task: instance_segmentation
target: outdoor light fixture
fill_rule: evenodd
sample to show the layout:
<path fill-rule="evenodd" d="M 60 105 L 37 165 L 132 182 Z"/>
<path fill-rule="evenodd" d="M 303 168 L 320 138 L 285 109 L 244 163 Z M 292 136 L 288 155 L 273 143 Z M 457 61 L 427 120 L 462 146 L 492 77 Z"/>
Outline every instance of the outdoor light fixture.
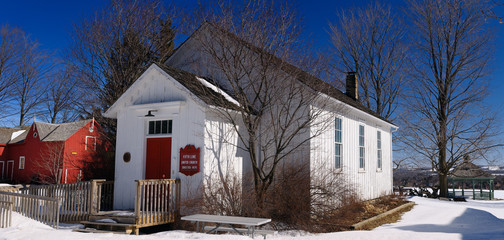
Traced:
<path fill-rule="evenodd" d="M 153 112 L 157 112 L 157 110 L 150 110 L 147 112 L 149 113 L 144 116 L 147 117 L 153 117 L 156 116 L 151 113 Z"/>

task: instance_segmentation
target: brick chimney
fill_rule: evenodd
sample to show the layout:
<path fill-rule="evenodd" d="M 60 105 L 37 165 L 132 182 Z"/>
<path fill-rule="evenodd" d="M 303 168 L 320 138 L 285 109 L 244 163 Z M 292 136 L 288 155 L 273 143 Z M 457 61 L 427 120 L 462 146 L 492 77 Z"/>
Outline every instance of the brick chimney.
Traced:
<path fill-rule="evenodd" d="M 356 77 L 356 72 L 348 72 L 346 78 L 346 95 L 350 97 L 355 100 L 358 100 L 358 81 Z"/>

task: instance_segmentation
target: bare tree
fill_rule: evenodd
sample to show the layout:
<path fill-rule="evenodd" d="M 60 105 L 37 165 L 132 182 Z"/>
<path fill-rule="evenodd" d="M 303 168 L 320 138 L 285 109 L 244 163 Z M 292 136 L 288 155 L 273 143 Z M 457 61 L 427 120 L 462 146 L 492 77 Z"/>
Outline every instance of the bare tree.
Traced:
<path fill-rule="evenodd" d="M 377 2 L 360 9 L 346 10 L 340 13 L 338 23 L 330 25 L 330 32 L 333 49 L 333 62 L 336 79 L 338 79 L 342 72 L 355 72 L 359 79 L 361 102 L 381 116 L 388 119 L 393 118 L 398 105 L 401 88 L 405 81 L 407 52 L 408 48 L 405 37 L 405 28 L 400 18 L 391 11 L 390 7 L 385 7 Z"/>
<path fill-rule="evenodd" d="M 13 97 L 15 104 L 19 110 L 19 126 L 25 125 L 26 121 L 36 110 L 44 100 L 45 81 L 53 65 L 49 55 L 41 49 L 39 43 L 28 36 L 24 34 L 22 34 L 18 56 L 16 56 L 15 69 L 17 80 L 16 78 L 13 84 Z"/>
<path fill-rule="evenodd" d="M 318 92 L 322 90 L 332 91 L 328 84 L 293 66 L 288 61 L 302 65 L 316 73 L 317 68 L 313 61 L 304 54 L 310 49 L 300 41 L 300 20 L 290 6 L 277 4 L 267 1 L 246 1 L 239 6 L 225 1 L 219 1 L 217 5 L 203 6 L 190 16 L 198 21 L 194 26 L 202 26 L 193 36 L 200 48 L 198 51 L 206 63 L 201 70 L 204 75 L 216 80 L 211 83 L 222 88 L 234 99 L 232 106 L 225 108 L 216 108 L 217 114 L 229 123 L 239 142 L 228 142 L 245 153 L 250 160 L 256 202 L 260 207 L 264 203 L 267 191 L 274 181 L 277 169 L 284 164 L 291 165 L 304 160 L 303 151 L 309 152 L 309 140 L 327 129 L 333 119 L 331 114 L 323 111 L 327 106 L 327 96 Z M 217 106 L 226 106 L 229 98 L 215 98 L 215 101 L 222 101 Z M 231 187 L 223 192 L 233 192 Z"/>
<path fill-rule="evenodd" d="M 76 107 L 81 96 L 81 92 L 78 88 L 73 69 L 67 66 L 66 67 L 53 74 L 49 79 L 51 82 L 45 92 L 45 99 L 46 113 L 44 116 L 49 123 L 60 123 L 74 121 L 79 117 Z"/>
<path fill-rule="evenodd" d="M 482 10 L 486 17 L 491 18 L 498 20 L 499 23 L 504 23 L 504 1 L 500 0 L 492 0 L 490 5 L 486 10 L 484 9 Z"/>
<path fill-rule="evenodd" d="M 112 0 L 108 6 L 91 18 L 82 20 L 81 24 L 75 25 L 72 37 L 73 41 L 68 52 L 69 62 L 73 64 L 78 78 L 87 97 L 82 99 L 81 103 L 82 110 L 85 115 L 94 115 L 111 137 L 115 136 L 115 124 L 113 120 L 101 117 L 100 112 L 111 106 L 152 62 L 163 63 L 171 53 L 173 49 L 174 30 L 172 28 L 172 16 L 167 13 L 161 1 L 157 0 L 140 1 L 136 0 Z"/>
<path fill-rule="evenodd" d="M 455 166 L 468 154 L 484 153 L 493 147 L 499 146 L 491 141 L 498 132 L 495 128 L 495 116 L 482 102 L 487 94 L 485 78 L 486 70 L 492 51 L 489 41 L 491 39 L 490 30 L 485 25 L 485 17 L 480 10 L 485 8 L 485 3 L 477 0 L 452 0 L 448 1 L 434 0 L 415 0 L 410 3 L 411 28 L 415 37 L 412 41 L 416 43 L 417 57 L 411 64 L 414 68 L 413 80 L 409 90 L 408 102 L 409 118 L 404 121 L 410 123 L 407 127 L 407 144 L 432 165 L 439 175 L 440 196 L 447 196 L 447 177 L 451 168 Z"/>
<path fill-rule="evenodd" d="M 5 25 L 0 27 L 0 102 L 4 103 L 8 101 L 11 96 L 10 91 L 9 91 L 16 78 L 15 66 L 16 58 L 18 54 L 19 48 L 19 43 L 21 40 L 22 32 L 18 29 Z M 0 114 L 5 114 L 7 104 L 5 104 L 0 111 Z"/>
<path fill-rule="evenodd" d="M 34 163 L 38 180 L 38 182 L 46 184 L 60 184 L 61 182 L 63 171 L 63 165 L 65 157 L 64 144 L 63 142 L 51 142 L 44 147 L 40 154 L 40 161 L 35 161 Z"/>

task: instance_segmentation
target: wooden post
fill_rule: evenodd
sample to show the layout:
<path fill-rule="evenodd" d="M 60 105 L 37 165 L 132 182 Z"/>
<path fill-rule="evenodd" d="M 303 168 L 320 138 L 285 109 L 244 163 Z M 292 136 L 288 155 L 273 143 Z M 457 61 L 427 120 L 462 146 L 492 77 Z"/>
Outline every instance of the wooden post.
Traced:
<path fill-rule="evenodd" d="M 455 188 L 455 182 L 453 178 L 451 179 L 452 181 L 453 197 L 455 198 L 456 197 Z"/>
<path fill-rule="evenodd" d="M 98 191 L 98 184 L 107 181 L 104 179 L 93 179 L 92 181 L 91 179 L 91 184 L 89 192 L 89 208 L 88 206 L 89 212 L 88 210 L 89 215 L 97 214 L 98 213 L 100 209 L 99 208 L 100 201 Z"/>
<path fill-rule="evenodd" d="M 138 180 L 136 180 L 137 185 L 137 189 L 135 197 L 135 222 L 137 226 L 139 224 L 140 212 L 141 190 L 141 182 Z"/>
<path fill-rule="evenodd" d="M 475 185 L 474 180 L 472 180 L 472 184 L 473 194 L 473 200 L 477 199 L 474 197 L 476 197 L 475 194 Z"/>
<path fill-rule="evenodd" d="M 462 196 L 465 196 L 464 190 L 465 186 L 465 180 L 462 180 Z"/>

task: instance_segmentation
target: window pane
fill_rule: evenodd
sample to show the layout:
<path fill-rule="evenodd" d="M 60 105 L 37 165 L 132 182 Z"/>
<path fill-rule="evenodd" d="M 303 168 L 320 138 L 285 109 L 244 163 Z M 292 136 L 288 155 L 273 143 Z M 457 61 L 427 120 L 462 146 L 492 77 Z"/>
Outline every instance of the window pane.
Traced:
<path fill-rule="evenodd" d="M 155 132 L 156 134 L 160 134 L 161 132 L 161 121 L 155 121 Z"/>
<path fill-rule="evenodd" d="M 359 128 L 359 146 L 364 146 L 364 126 L 360 125 Z"/>
<path fill-rule="evenodd" d="M 378 164 L 378 168 L 381 169 L 382 167 L 382 151 L 379 149 L 377 153 Z"/>
<path fill-rule="evenodd" d="M 168 133 L 171 134 L 172 132 L 172 120 L 169 120 L 168 123 Z"/>
<path fill-rule="evenodd" d="M 341 126 L 342 128 L 341 123 L 342 122 L 340 118 L 335 118 L 335 129 L 340 130 L 341 130 Z"/>
<path fill-rule="evenodd" d="M 149 132 L 147 133 L 151 134 L 154 134 L 154 123 L 155 122 L 151 121 L 149 123 Z"/>
<path fill-rule="evenodd" d="M 162 134 L 166 134 L 168 130 L 168 122 L 167 120 L 163 120 L 162 122 L 161 131 Z"/>
<path fill-rule="evenodd" d="M 335 142 L 341 143 L 341 132 L 340 131 L 336 131 L 335 134 Z"/>
<path fill-rule="evenodd" d="M 359 160 L 360 168 L 365 168 L 365 149 L 362 147 L 360 147 L 359 150 L 360 150 L 359 152 L 360 156 Z"/>
<path fill-rule="evenodd" d="M 336 142 L 335 147 L 335 168 L 341 168 L 341 144 L 337 144 Z"/>

